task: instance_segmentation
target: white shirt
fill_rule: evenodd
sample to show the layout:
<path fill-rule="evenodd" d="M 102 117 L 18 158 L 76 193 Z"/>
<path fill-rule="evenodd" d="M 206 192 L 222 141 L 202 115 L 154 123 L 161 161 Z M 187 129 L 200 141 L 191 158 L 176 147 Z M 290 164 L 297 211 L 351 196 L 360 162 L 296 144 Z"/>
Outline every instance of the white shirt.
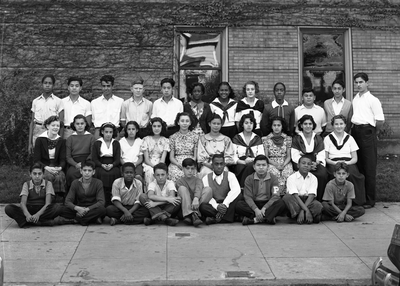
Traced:
<path fill-rule="evenodd" d="M 235 121 L 239 123 L 243 115 L 248 114 L 251 112 L 253 112 L 255 120 L 256 120 L 256 128 L 254 129 L 259 129 L 262 116 L 262 114 L 260 111 L 252 109 L 248 108 L 250 109 L 241 110 L 240 112 L 236 112 L 235 117 Z M 259 99 L 256 98 L 254 102 L 251 105 L 247 100 L 247 98 L 244 98 L 241 100 L 252 107 L 256 104 Z"/>
<path fill-rule="evenodd" d="M 307 114 L 312 116 L 316 124 L 316 129 L 313 131 L 319 135 L 322 131 L 322 127 L 323 127 L 327 124 L 326 119 L 326 117 L 324 109 L 319 106 L 314 104 L 312 108 L 308 108 L 303 105 L 299 106 L 295 108 L 295 122 L 299 122 L 298 121 L 302 116 Z M 299 133 L 299 129 L 296 123 L 296 133 Z"/>
<path fill-rule="evenodd" d="M 342 109 L 344 103 L 344 99 L 342 96 L 342 98 L 338 103 L 333 97 L 332 101 L 332 105 L 333 109 L 335 115 L 339 115 Z"/>
<path fill-rule="evenodd" d="M 147 126 L 149 122 L 153 107 L 153 103 L 147 99 L 143 97 L 138 103 L 131 97 L 123 102 L 121 112 L 121 120 L 126 122 L 131 121 L 136 121 L 139 125 L 141 129 Z"/>
<path fill-rule="evenodd" d="M 313 133 L 312 136 L 311 140 L 309 145 L 302 131 L 299 134 L 302 138 L 304 142 L 306 148 L 306 152 L 309 153 L 313 152 L 314 148 L 314 139 L 316 135 L 317 134 Z M 300 150 L 293 148 L 291 148 L 291 157 L 293 162 L 298 163 L 301 156 L 304 155 Z M 320 161 L 321 165 L 325 166 L 326 164 L 326 156 L 325 149 L 320 151 L 320 152 L 316 154 L 316 160 Z"/>
<path fill-rule="evenodd" d="M 225 122 L 223 122 L 223 126 L 221 127 L 227 127 L 234 126 L 235 124 L 236 104 L 232 106 L 227 110 L 227 117 L 225 118 Z M 224 114 L 223 110 L 213 104 L 210 104 L 210 106 L 212 113 L 216 113 L 217 114 L 223 118 L 224 118 Z M 217 102 L 220 103 L 220 101 L 217 97 L 213 102 Z M 230 102 L 236 102 L 232 99 L 229 99 L 228 104 L 232 103 Z"/>
<path fill-rule="evenodd" d="M 382 106 L 380 101 L 368 91 L 360 96 L 359 92 L 356 96 L 355 96 L 352 103 L 353 105 L 353 116 L 351 122 L 357 125 L 362 124 L 369 124 L 375 127 L 376 125 L 376 120 L 384 121 L 384 116 Z"/>
<path fill-rule="evenodd" d="M 239 158 L 246 155 L 247 147 L 241 145 L 233 144 L 234 150 L 235 150 L 234 157 L 234 161 L 236 165 Z M 258 145 L 250 147 L 255 157 L 258 155 L 265 155 L 265 152 L 263 144 L 259 144 L 261 145 Z M 244 133 L 242 132 L 237 135 L 241 137 L 245 143 Z M 254 133 L 252 133 L 250 141 L 257 135 Z"/>
<path fill-rule="evenodd" d="M 241 192 L 240 185 L 236 177 L 232 172 L 228 172 L 228 176 L 227 179 L 229 184 L 230 190 L 227 195 L 222 204 L 226 205 L 228 209 L 230 204 L 230 203 L 236 199 L 236 198 L 240 193 Z M 221 175 L 217 176 L 213 171 L 212 175 L 214 180 L 219 184 L 221 184 L 223 177 L 224 171 Z M 209 187 L 208 180 L 208 175 L 205 175 L 202 180 L 204 187 Z M 218 204 L 214 198 L 210 198 L 212 199 L 208 202 L 217 210 Z"/>
<path fill-rule="evenodd" d="M 49 149 L 51 148 L 48 148 L 49 158 L 50 159 L 54 159 L 55 157 L 55 148 Z M 48 135 L 47 131 L 44 132 L 38 137 L 49 138 Z M 50 140 L 55 140 L 61 137 L 57 134 L 55 138 Z"/>
<path fill-rule="evenodd" d="M 34 120 L 39 123 L 44 123 L 45 120 L 51 116 L 58 116 L 61 111 L 64 110 L 63 104 L 62 100 L 53 94 L 51 94 L 46 100 L 43 95 L 43 94 L 33 100 L 32 105 L 31 111 L 34 113 Z"/>
<path fill-rule="evenodd" d="M 339 150 L 336 147 L 333 143 L 328 135 L 324 139 L 324 143 L 326 153 L 327 151 L 330 159 L 347 157 L 345 158 L 351 158 L 351 152 L 357 151 L 359 148 L 355 140 L 351 135 L 348 140 L 343 147 Z M 337 137 L 333 131 L 332 133 L 331 133 L 336 140 L 339 146 L 343 145 L 343 141 L 348 134 L 345 131 L 343 138 L 339 141 Z"/>
<path fill-rule="evenodd" d="M 113 157 L 113 141 L 116 139 L 111 139 L 111 142 L 109 148 L 103 138 L 99 138 L 98 140 L 102 142 L 101 146 L 100 147 L 100 156 L 103 157 Z"/>
<path fill-rule="evenodd" d="M 153 108 L 151 118 L 158 117 L 159 117 L 165 121 L 168 126 L 170 125 L 174 125 L 175 120 L 178 113 L 183 112 L 183 105 L 181 101 L 180 100 L 173 97 L 167 102 L 165 101 L 163 97 L 158 99 L 153 103 Z"/>
<path fill-rule="evenodd" d="M 64 108 L 64 124 L 65 126 L 69 126 L 73 121 L 74 117 L 79 114 L 80 114 L 86 117 L 91 115 L 92 114 L 90 102 L 83 98 L 79 96 L 78 97 L 76 101 L 72 101 L 70 96 L 67 97 L 62 99 L 63 104 Z"/>
<path fill-rule="evenodd" d="M 307 195 L 312 194 L 316 195 L 317 193 L 318 180 L 317 179 L 313 174 L 309 172 L 305 178 L 301 175 L 299 171 L 298 171 L 288 177 L 287 182 L 287 193 L 292 194 L 296 194 L 296 193 L 300 196 L 309 196 Z"/>
<path fill-rule="evenodd" d="M 120 115 L 121 107 L 124 100 L 122 98 L 112 95 L 108 101 L 103 95 L 91 101 L 92 120 L 95 127 L 98 128 L 103 124 L 109 122 L 113 123 L 117 127 L 119 127 Z"/>
<path fill-rule="evenodd" d="M 118 142 L 120 143 L 121 155 L 121 159 L 124 163 L 129 162 L 135 163 L 138 159 L 138 156 L 142 154 L 141 151 L 140 147 L 142 143 L 142 139 L 138 138 L 136 138 L 132 146 L 130 145 L 125 137 L 124 137 Z"/>

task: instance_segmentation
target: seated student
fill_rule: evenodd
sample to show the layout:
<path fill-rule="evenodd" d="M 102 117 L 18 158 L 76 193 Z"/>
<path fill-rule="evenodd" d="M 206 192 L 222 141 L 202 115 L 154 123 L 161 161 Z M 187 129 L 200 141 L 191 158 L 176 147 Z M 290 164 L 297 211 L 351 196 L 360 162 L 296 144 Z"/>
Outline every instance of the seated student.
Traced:
<path fill-rule="evenodd" d="M 352 202 L 355 198 L 354 186 L 351 182 L 346 180 L 349 175 L 349 169 L 347 164 L 343 162 L 340 162 L 335 164 L 334 171 L 334 177 L 336 178 L 329 181 L 325 189 L 322 204 L 323 208 L 322 212 L 325 220 L 335 220 L 338 222 L 344 222 L 342 221 L 351 222 L 356 218 L 361 216 L 366 212 L 362 206 L 352 206 Z"/>
<path fill-rule="evenodd" d="M 201 215 L 199 211 L 199 205 L 204 201 L 209 201 L 211 198 L 211 192 L 203 192 L 203 182 L 195 175 L 197 167 L 196 162 L 191 158 L 185 158 L 182 162 L 184 176 L 178 179 L 176 183 L 178 190 L 179 197 L 181 198 L 181 209 L 184 223 L 197 227 L 204 222 L 199 218 Z"/>
<path fill-rule="evenodd" d="M 322 204 L 315 199 L 317 191 L 318 182 L 316 177 L 310 172 L 312 164 L 311 158 L 303 155 L 299 160 L 298 167 L 299 170 L 287 178 L 287 193 L 283 198 L 284 201 L 287 207 L 290 212 L 291 218 L 297 218 L 297 222 L 301 225 L 303 222 L 310 223 L 319 223 L 321 219 Z"/>
<path fill-rule="evenodd" d="M 176 192 L 175 184 L 171 180 L 167 180 L 168 172 L 168 166 L 164 163 L 159 163 L 153 167 L 155 181 L 152 182 L 148 185 L 146 194 L 140 194 L 139 199 L 140 203 L 150 210 L 149 211 L 152 218 L 144 218 L 144 225 L 150 225 L 156 220 L 161 221 L 170 226 L 174 226 L 180 221 L 177 219 L 171 218 L 171 215 L 175 213 L 179 210 L 181 202 L 181 198 L 176 196 Z"/>
<path fill-rule="evenodd" d="M 258 155 L 254 160 L 254 165 L 253 165 L 255 172 L 247 177 L 245 181 L 244 194 L 244 200 L 240 200 L 236 205 L 236 213 L 244 217 L 242 223 L 244 225 L 264 222 L 268 224 L 276 224 L 276 216 L 284 214 L 286 207 L 284 201 L 280 198 L 279 184 L 278 179 L 272 174 L 268 173 L 268 161 L 266 155 Z"/>
<path fill-rule="evenodd" d="M 102 219 L 106 214 L 103 185 L 101 181 L 93 177 L 95 173 L 95 164 L 91 161 L 83 161 L 81 167 L 81 171 L 82 177 L 73 181 L 65 201 L 65 206 L 63 209 L 59 219 L 59 224 L 76 223 L 86 226 L 94 222 L 98 224 L 102 224 Z"/>
<path fill-rule="evenodd" d="M 30 171 L 30 175 L 31 179 L 23 184 L 22 190 L 20 194 L 21 199 L 20 206 L 14 205 L 7 205 L 5 208 L 5 213 L 11 218 L 15 220 L 20 228 L 30 225 L 45 226 L 51 226 L 55 224 L 53 219 L 60 214 L 61 209 L 58 205 L 50 203 L 55 195 L 51 182 L 44 179 L 44 165 L 39 162 L 31 166 Z"/>
<path fill-rule="evenodd" d="M 107 216 L 111 218 L 110 223 L 111 226 L 122 223 L 127 224 L 138 224 L 143 223 L 144 218 L 150 216 L 148 209 L 140 204 L 139 197 L 143 192 L 142 182 L 135 178 L 135 165 L 130 162 L 122 164 L 122 173 L 123 177 L 115 180 L 112 186 L 112 196 L 111 200 L 113 204 L 106 208 Z"/>
<path fill-rule="evenodd" d="M 234 219 L 236 204 L 241 197 L 240 195 L 241 191 L 239 183 L 235 175 L 228 171 L 224 171 L 225 165 L 224 154 L 213 154 L 212 161 L 213 172 L 203 177 L 203 184 L 205 188 L 202 192 L 211 192 L 212 194 L 211 199 L 200 204 L 200 211 L 205 218 L 206 216 L 206 224 L 208 225 L 223 222 L 232 223 Z"/>

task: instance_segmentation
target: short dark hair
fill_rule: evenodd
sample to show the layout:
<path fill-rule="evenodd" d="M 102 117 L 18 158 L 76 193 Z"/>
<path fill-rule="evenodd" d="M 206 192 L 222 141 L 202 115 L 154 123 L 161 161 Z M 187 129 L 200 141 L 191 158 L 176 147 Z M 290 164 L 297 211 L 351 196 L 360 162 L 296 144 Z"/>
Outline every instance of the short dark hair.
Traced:
<path fill-rule="evenodd" d="M 195 159 L 194 161 L 192 158 L 185 158 L 182 162 L 182 167 L 185 167 L 183 168 L 190 166 L 192 166 L 197 167 L 197 163 L 196 165 Z"/>
<path fill-rule="evenodd" d="M 149 135 L 152 136 L 154 135 L 154 133 L 152 129 L 152 125 L 156 122 L 159 122 L 161 124 L 162 128 L 160 135 L 163 136 L 164 136 L 166 132 L 166 128 L 167 126 L 165 122 L 166 121 L 164 121 L 159 117 L 155 117 L 150 120 L 150 126 L 149 124 L 150 129 L 149 131 Z"/>
<path fill-rule="evenodd" d="M 131 162 L 125 162 L 122 166 L 122 172 L 124 172 L 124 170 L 128 167 L 132 167 L 134 172 L 135 172 L 135 165 Z"/>
<path fill-rule="evenodd" d="M 215 119 L 219 119 L 221 121 L 221 125 L 223 123 L 222 121 L 222 117 L 218 114 L 217 113 L 213 113 L 209 120 L 208 119 L 208 123 L 212 123 L 210 122 L 213 121 Z"/>
<path fill-rule="evenodd" d="M 369 82 L 369 78 L 367 74 L 363 72 L 360 72 L 355 74 L 353 79 L 356 80 L 356 78 L 360 78 L 359 77 L 363 79 L 363 80 L 367 82 L 368 80 Z"/>
<path fill-rule="evenodd" d="M 100 128 L 99 133 L 99 134 L 103 139 L 104 137 L 104 136 L 103 132 L 105 128 L 111 128 L 113 129 L 113 133 L 112 138 L 116 138 L 118 134 L 118 131 L 116 127 L 113 123 L 107 122 L 108 123 L 103 123 Z"/>
<path fill-rule="evenodd" d="M 331 120 L 331 123 L 333 126 L 336 119 L 342 119 L 346 125 L 347 123 L 347 119 L 344 115 L 340 114 L 338 115 L 333 116 Z"/>
<path fill-rule="evenodd" d="M 246 86 L 249 85 L 254 85 L 255 89 L 255 93 L 258 94 L 259 92 L 259 86 L 257 82 L 255 81 L 247 81 L 244 85 L 242 89 L 242 90 L 245 98 L 246 96 Z"/>
<path fill-rule="evenodd" d="M 47 74 L 43 76 L 41 82 L 42 84 L 46 78 L 50 78 L 52 81 L 53 85 L 54 85 L 56 80 L 54 76 L 51 74 Z"/>
<path fill-rule="evenodd" d="M 175 81 L 171 78 L 165 78 L 161 80 L 160 85 L 162 87 L 164 83 L 170 83 L 173 88 L 175 85 Z"/>
<path fill-rule="evenodd" d="M 212 158 L 212 163 L 215 159 L 220 158 L 225 159 L 224 154 L 222 153 L 217 153 L 213 155 Z"/>
<path fill-rule="evenodd" d="M 115 80 L 113 76 L 109 75 L 105 75 L 101 77 L 100 82 L 100 83 L 104 81 L 105 82 L 110 82 L 113 87 L 114 83 L 114 79 Z"/>
<path fill-rule="evenodd" d="M 51 124 L 51 123 L 56 121 L 60 121 L 59 117 L 55 115 L 51 116 L 44 121 L 44 123 L 43 123 L 47 130 L 47 125 Z"/>
<path fill-rule="evenodd" d="M 282 126 L 282 130 L 281 132 L 286 134 L 287 130 L 287 123 L 285 119 L 283 117 L 279 116 L 275 116 L 271 118 L 269 122 L 269 127 L 272 131 L 272 126 L 274 121 L 280 121 Z"/>
<path fill-rule="evenodd" d="M 127 129 L 129 124 L 130 125 L 134 125 L 137 130 L 136 137 L 140 130 L 139 124 L 135 121 L 128 121 L 124 127 L 124 137 L 127 138 L 128 136 Z"/>
<path fill-rule="evenodd" d="M 261 154 L 262 155 L 258 155 L 254 158 L 253 163 L 254 164 L 256 164 L 257 161 L 261 161 L 265 160 L 267 163 L 268 165 L 268 162 L 269 164 L 268 159 L 265 155 Z"/>
<path fill-rule="evenodd" d="M 83 81 L 80 77 L 74 76 L 72 76 L 68 78 L 67 83 L 69 86 L 71 82 L 74 81 L 78 81 L 81 87 L 82 85 L 83 87 Z"/>
<path fill-rule="evenodd" d="M 303 129 L 301 125 L 307 120 L 311 120 L 311 121 L 313 125 L 313 129 L 311 130 L 315 130 L 315 129 L 317 125 L 312 116 L 308 114 L 306 114 L 302 116 L 298 121 L 298 129 L 301 131 L 303 131 Z"/>
<path fill-rule="evenodd" d="M 179 121 L 181 117 L 181 116 L 185 116 L 189 117 L 191 123 L 189 127 L 189 130 L 193 130 L 195 127 L 195 122 L 192 117 L 188 112 L 181 112 L 177 114 L 175 119 L 174 122 L 175 126 L 178 126 Z"/>
<path fill-rule="evenodd" d="M 85 167 L 91 167 L 94 171 L 95 169 L 95 163 L 93 161 L 89 160 L 84 160 L 86 161 L 83 161 L 81 165 L 81 169 Z"/>
<path fill-rule="evenodd" d="M 280 82 L 278 82 L 274 85 L 273 90 L 274 92 L 277 86 L 278 85 L 282 85 L 283 86 L 285 91 L 286 91 L 286 87 L 284 83 Z"/>
<path fill-rule="evenodd" d="M 244 123 L 246 119 L 251 119 L 249 120 L 253 123 L 253 127 L 252 131 L 256 129 L 257 125 L 256 121 L 254 117 L 254 116 L 249 113 L 248 114 L 244 114 L 241 118 L 239 122 L 239 130 L 241 133 L 244 129 Z"/>
<path fill-rule="evenodd" d="M 32 165 L 31 166 L 29 170 L 31 174 L 33 170 L 34 169 L 40 169 L 43 173 L 45 170 L 45 165 L 43 163 L 39 162 L 36 162 Z"/>
<path fill-rule="evenodd" d="M 339 162 L 335 164 L 334 168 L 334 172 L 336 172 L 342 169 L 347 173 L 349 173 L 349 169 L 348 164 L 347 164 L 344 162 Z"/>
<path fill-rule="evenodd" d="M 342 86 L 343 90 L 345 88 L 345 84 L 343 80 L 341 79 L 335 79 L 332 84 L 332 89 L 334 85 L 334 84 L 338 84 Z"/>
<path fill-rule="evenodd" d="M 306 93 L 312 92 L 314 96 L 315 96 L 314 92 L 312 88 L 313 87 L 306 87 L 305 88 L 304 87 L 302 91 L 302 95 L 303 97 L 305 92 Z"/>
<path fill-rule="evenodd" d="M 161 162 L 157 164 L 153 167 L 154 174 L 156 171 L 157 170 L 163 170 L 167 172 L 168 174 L 168 167 L 165 163 Z"/>
<path fill-rule="evenodd" d="M 228 97 L 232 99 L 236 98 L 235 97 L 235 95 L 233 89 L 228 82 L 224 81 L 225 82 L 221 82 L 218 86 L 217 91 L 217 97 L 221 96 L 219 94 L 219 90 L 222 85 L 224 85 L 228 86 L 230 93 L 229 91 L 229 95 Z"/>
<path fill-rule="evenodd" d="M 299 158 L 298 164 L 299 163 L 304 159 L 307 159 L 311 161 L 313 161 L 311 157 L 309 156 L 311 155 L 305 154 L 303 155 Z"/>
<path fill-rule="evenodd" d="M 79 114 L 75 116 L 73 120 L 70 124 L 71 129 L 74 131 L 76 131 L 75 125 L 74 125 L 76 120 L 81 119 L 83 119 L 85 123 L 85 131 L 89 131 L 90 129 L 90 127 L 87 120 L 85 116 L 81 114 Z"/>
<path fill-rule="evenodd" d="M 205 93 L 205 86 L 201 83 L 198 82 L 193 84 L 189 87 L 188 92 L 189 94 L 193 94 L 192 93 L 195 87 L 200 86 L 203 96 Z"/>

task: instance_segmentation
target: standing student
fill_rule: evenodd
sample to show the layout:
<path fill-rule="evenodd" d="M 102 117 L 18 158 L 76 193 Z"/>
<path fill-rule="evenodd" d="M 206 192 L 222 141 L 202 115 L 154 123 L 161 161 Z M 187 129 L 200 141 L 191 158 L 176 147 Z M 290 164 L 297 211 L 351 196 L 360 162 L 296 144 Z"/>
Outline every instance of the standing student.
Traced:
<path fill-rule="evenodd" d="M 324 137 L 333 131 L 333 127 L 331 123 L 332 118 L 336 115 L 343 115 L 346 119 L 347 125 L 346 123 L 345 132 L 349 133 L 351 126 L 351 121 L 353 110 L 351 102 L 343 97 L 343 93 L 345 92 L 345 85 L 343 81 L 337 78 L 332 84 L 333 98 L 329 99 L 324 102 L 324 108 L 326 115 L 327 120 L 327 124 L 324 133 Z"/>
<path fill-rule="evenodd" d="M 355 84 L 359 92 L 353 99 L 353 115 L 351 122 L 353 123 L 352 134 L 359 147 L 358 154 L 358 160 L 357 164 L 361 173 L 365 176 L 366 194 L 366 202 L 364 206 L 366 208 L 370 208 L 375 205 L 376 189 L 377 146 L 377 136 L 384 122 L 384 116 L 381 103 L 378 98 L 372 95 L 368 89 L 369 81 L 368 75 L 365 73 L 357 73 L 354 77 Z"/>
<path fill-rule="evenodd" d="M 130 162 L 122 164 L 122 171 L 123 177 L 115 180 L 112 186 L 112 205 L 110 205 L 106 208 L 107 216 L 110 217 L 110 226 L 121 223 L 126 224 L 138 224 L 143 223 L 144 219 L 150 215 L 148 209 L 140 204 L 139 197 L 143 192 L 143 187 L 140 180 L 135 179 L 135 165 Z"/>
<path fill-rule="evenodd" d="M 102 218 L 106 214 L 103 186 L 101 181 L 93 177 L 95 173 L 95 164 L 90 161 L 83 161 L 81 168 L 82 178 L 74 180 L 65 201 L 65 206 L 63 208 L 58 221 L 59 224 L 78 223 L 83 226 L 87 226 L 91 223 L 102 224 Z"/>
<path fill-rule="evenodd" d="M 72 76 L 67 80 L 68 86 L 69 96 L 62 99 L 62 101 L 64 108 L 64 115 L 63 138 L 66 139 L 75 131 L 70 127 L 73 120 L 76 115 L 81 114 L 85 116 L 89 126 L 91 126 L 92 114 L 90 102 L 83 98 L 79 94 L 82 89 L 83 82 L 80 77 Z"/>
<path fill-rule="evenodd" d="M 145 91 L 143 83 L 144 83 L 143 79 L 140 77 L 134 79 L 131 83 L 131 87 L 132 97 L 124 101 L 121 108 L 121 126 L 125 128 L 126 122 L 133 121 L 137 122 L 139 126 L 138 137 L 143 138 L 148 135 L 148 130 L 150 118 L 152 113 L 153 103 L 149 100 L 143 97 L 144 91 Z"/>
<path fill-rule="evenodd" d="M 283 198 L 292 218 L 297 218 L 297 222 L 301 225 L 303 222 L 310 223 L 319 223 L 321 219 L 322 204 L 316 200 L 317 188 L 318 182 L 316 177 L 310 172 L 312 165 L 311 159 L 303 155 L 299 160 L 298 167 L 298 171 L 290 176 L 287 181 L 287 194 Z"/>
<path fill-rule="evenodd" d="M 235 95 L 232 88 L 228 82 L 221 82 L 218 87 L 217 96 L 210 104 L 211 109 L 212 113 L 218 114 L 222 119 L 222 124 L 221 133 L 229 138 L 233 138 L 237 133 L 237 129 L 235 121 L 235 118 L 237 103 L 234 99 Z"/>
<path fill-rule="evenodd" d="M 183 105 L 181 101 L 173 96 L 173 89 L 175 85 L 175 81 L 171 78 L 164 78 L 161 82 L 161 91 L 163 96 L 155 101 L 153 105 L 152 115 L 151 116 L 152 118 L 159 117 L 163 119 L 166 123 L 166 130 L 165 137 L 167 138 L 179 130 L 179 127 L 175 125 L 175 119 L 178 113 L 183 112 Z"/>
<path fill-rule="evenodd" d="M 223 154 L 214 154 L 212 158 L 212 169 L 214 170 L 203 178 L 204 192 L 209 192 L 212 194 L 211 199 L 200 204 L 199 208 L 201 213 L 206 219 L 206 225 L 224 222 L 225 223 L 232 223 L 234 220 L 235 210 L 237 202 L 241 197 L 241 191 L 239 183 L 235 175 L 229 171 L 225 171 L 225 160 Z"/>
<path fill-rule="evenodd" d="M 242 223 L 244 225 L 259 223 L 276 224 L 276 216 L 283 215 L 286 210 L 285 204 L 281 197 L 278 185 L 279 185 L 277 178 L 268 172 L 268 158 L 264 155 L 258 155 L 254 160 L 254 168 L 255 172 L 247 177 L 245 181 L 244 194 L 244 199 L 237 202 L 236 209 L 236 213 L 244 217 Z"/>
<path fill-rule="evenodd" d="M 346 180 L 349 174 L 347 164 L 343 162 L 340 162 L 335 164 L 334 176 L 335 178 L 328 182 L 327 186 L 326 186 L 322 202 L 323 208 L 322 212 L 325 218 L 339 222 L 344 222 L 342 221 L 350 222 L 359 217 L 363 215 L 366 212 L 362 206 L 353 206 L 352 202 L 355 198 L 354 187 L 352 183 Z"/>
<path fill-rule="evenodd" d="M 274 85 L 273 89 L 275 100 L 270 103 L 266 105 L 262 116 L 261 125 L 261 129 L 263 136 L 266 136 L 272 132 L 270 119 L 278 116 L 284 118 L 287 123 L 287 129 L 281 131 L 292 137 L 295 127 L 295 119 L 294 106 L 288 103 L 285 99 L 286 87 L 283 83 L 279 82 Z"/>
<path fill-rule="evenodd" d="M 302 92 L 303 104 L 295 108 L 295 122 L 296 122 L 305 115 L 311 115 L 313 118 L 316 125 L 314 131 L 318 136 L 323 132 L 326 125 L 326 117 L 324 109 L 314 103 L 315 97 L 313 90 L 309 89 L 304 89 Z M 296 133 L 299 133 L 300 131 L 296 125 Z"/>
<path fill-rule="evenodd" d="M 104 75 L 100 80 L 102 88 L 103 94 L 99 97 L 91 101 L 92 118 L 95 129 L 95 133 L 94 134 L 96 140 L 100 137 L 100 127 L 105 123 L 112 123 L 117 129 L 119 128 L 120 120 L 121 107 L 123 103 L 123 99 L 114 95 L 113 96 L 114 77 L 110 75 Z"/>
<path fill-rule="evenodd" d="M 43 93 L 38 97 L 33 100 L 31 109 L 32 113 L 29 132 L 28 145 L 28 150 L 29 154 L 33 152 L 34 145 L 37 137 L 41 134 L 46 131 L 44 124 L 44 121 L 52 115 L 59 116 L 61 122 L 65 121 L 64 120 L 64 111 L 63 104 L 60 98 L 59 98 L 53 94 L 53 90 L 55 82 L 55 76 L 48 74 L 42 78 L 42 87 Z"/>
<path fill-rule="evenodd" d="M 44 172 L 44 166 L 40 163 L 36 163 L 30 167 L 30 175 L 31 179 L 23 184 L 22 190 L 20 194 L 21 201 L 20 202 L 20 206 L 14 205 L 7 205 L 5 208 L 5 213 L 10 217 L 15 220 L 20 228 L 30 225 L 43 226 L 51 226 L 55 224 L 54 219 L 61 213 L 61 209 L 56 204 L 52 204 L 52 199 L 55 194 L 51 183 L 43 178 Z"/>
<path fill-rule="evenodd" d="M 257 82 L 253 81 L 247 81 L 243 87 L 243 94 L 247 95 L 241 100 L 237 103 L 235 118 L 236 123 L 237 121 L 237 126 L 239 129 L 239 123 L 243 115 L 248 114 L 252 115 L 255 118 L 256 124 L 253 132 L 257 134 L 258 136 L 262 136 L 260 125 L 261 120 L 264 109 L 264 103 L 260 99 L 256 98 L 259 92 L 259 86 Z"/>
<path fill-rule="evenodd" d="M 171 218 L 171 215 L 175 213 L 179 210 L 181 202 L 181 198 L 176 196 L 177 191 L 174 183 L 167 179 L 168 173 L 168 166 L 164 163 L 160 163 L 154 166 L 154 173 L 155 181 L 151 182 L 148 186 L 146 194 L 141 194 L 139 197 L 140 203 L 150 210 L 149 211 L 152 218 L 144 218 L 144 225 L 149 225 L 157 221 L 161 221 L 170 226 L 174 226 L 180 221 L 177 219 Z"/>

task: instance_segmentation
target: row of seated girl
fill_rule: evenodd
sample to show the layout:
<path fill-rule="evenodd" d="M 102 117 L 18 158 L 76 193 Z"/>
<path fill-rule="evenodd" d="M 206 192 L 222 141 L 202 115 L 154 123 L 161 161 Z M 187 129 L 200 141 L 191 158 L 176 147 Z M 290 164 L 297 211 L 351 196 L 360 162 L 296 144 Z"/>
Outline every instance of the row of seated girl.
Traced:
<path fill-rule="evenodd" d="M 220 132 L 224 120 L 217 114 L 213 114 L 208 122 L 210 129 L 208 133 L 200 136 L 192 131 L 194 119 L 187 112 L 177 114 L 175 123 L 180 129 L 168 139 L 164 137 L 165 123 L 161 118 L 152 118 L 151 123 L 151 134 L 141 139 L 137 135 L 139 128 L 137 123 L 133 121 L 128 122 L 125 127 L 124 138 L 115 141 L 118 131 L 112 123 L 103 124 L 100 130 L 101 138 L 95 140 L 92 134 L 88 132 L 88 126 L 85 117 L 79 114 L 75 117 L 71 127 L 75 132 L 65 141 L 57 135 L 61 124 L 55 116 L 48 118 L 45 123 L 47 131 L 40 136 L 35 145 L 34 160 L 45 165 L 45 178 L 52 182 L 56 193 L 65 193 L 74 179 L 80 178 L 81 162 L 90 159 L 96 164 L 96 177 L 102 180 L 107 204 L 110 201 L 112 182 L 121 176 L 120 167 L 125 162 L 135 163 L 135 175 L 147 185 L 153 180 L 153 166 L 159 163 L 169 161 L 169 179 L 175 182 L 182 176 L 182 161 L 186 158 L 192 158 L 199 163 L 199 177 L 201 178 L 212 171 L 211 159 L 214 154 L 224 153 L 225 161 L 230 170 L 236 173 L 241 186 L 243 186 L 245 178 L 254 171 L 252 163 L 256 155 L 265 154 L 269 161 L 269 171 L 278 177 L 281 194 L 285 194 L 286 179 L 296 170 L 299 158 L 307 153 L 314 162 L 312 171 L 318 180 L 317 199 L 321 200 L 324 189 L 330 177 L 335 163 L 342 161 L 350 165 L 350 180 L 355 186 L 356 196 L 355 203 L 361 205 L 365 202 L 364 177 L 359 173 L 355 164 L 357 160 L 357 145 L 352 137 L 344 132 L 346 118 L 340 114 L 331 120 L 335 130 L 324 139 L 313 132 L 316 126 L 312 115 L 304 115 L 298 122 L 299 133 L 292 138 L 283 132 L 287 128 L 284 118 L 277 117 L 270 121 L 272 133 L 261 138 L 253 132 L 256 126 L 255 118 L 250 114 L 243 115 L 239 123 L 240 132 L 231 139 Z M 69 165 L 65 176 L 63 172 L 66 168 L 66 161 Z"/>

